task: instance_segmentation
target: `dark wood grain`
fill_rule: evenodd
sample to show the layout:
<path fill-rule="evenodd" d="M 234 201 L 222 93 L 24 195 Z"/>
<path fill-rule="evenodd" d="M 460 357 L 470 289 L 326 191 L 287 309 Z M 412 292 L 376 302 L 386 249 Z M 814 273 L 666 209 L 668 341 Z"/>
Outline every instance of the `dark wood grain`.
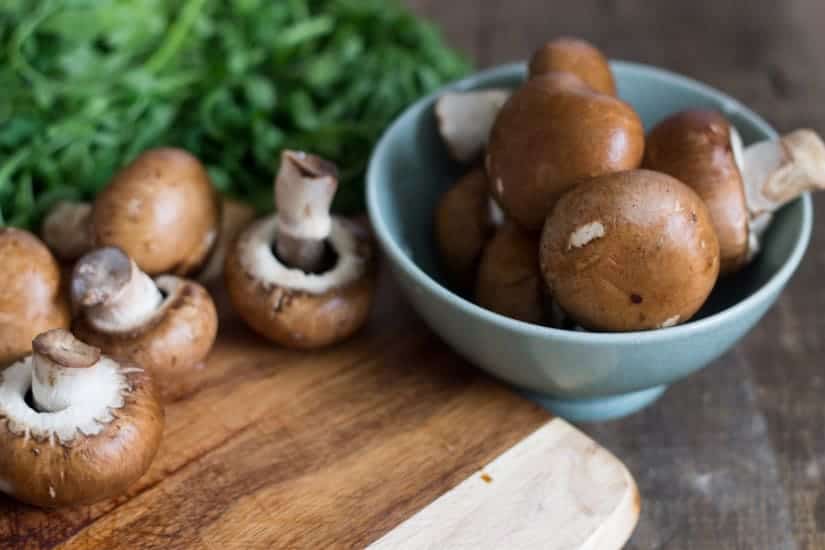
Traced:
<path fill-rule="evenodd" d="M 167 424 L 161 449 L 150 471 L 122 498 L 90 507 L 43 512 L 0 497 L 0 548 L 49 548 L 64 543 L 67 548 L 101 549 L 124 548 L 356 548 L 372 542 L 544 424 L 550 417 L 546 412 L 466 365 L 425 329 L 404 304 L 384 276 L 377 309 L 367 329 L 352 341 L 325 352 L 310 354 L 283 350 L 267 344 L 239 327 L 226 329 L 191 393 L 166 407 Z"/>
<path fill-rule="evenodd" d="M 629 547 L 681 549 L 825 548 L 825 359 L 825 284 L 825 218 L 819 217 L 808 256 L 775 308 L 739 347 L 697 375 L 677 385 L 654 407 L 623 421 L 584 428 L 626 462 L 638 479 L 644 502 L 641 522 Z M 540 42 L 561 34 L 579 35 L 598 43 L 611 57 L 651 63 L 683 73 L 722 89 L 755 109 L 781 130 L 808 126 L 825 133 L 825 33 L 825 4 L 820 0 L 804 0 L 735 2 L 666 0 L 578 0 L 574 2 L 539 0 L 408 0 L 412 7 L 441 23 L 452 43 L 468 52 L 481 67 L 524 58 Z M 824 193 L 814 200 L 820 212 L 825 206 Z"/>

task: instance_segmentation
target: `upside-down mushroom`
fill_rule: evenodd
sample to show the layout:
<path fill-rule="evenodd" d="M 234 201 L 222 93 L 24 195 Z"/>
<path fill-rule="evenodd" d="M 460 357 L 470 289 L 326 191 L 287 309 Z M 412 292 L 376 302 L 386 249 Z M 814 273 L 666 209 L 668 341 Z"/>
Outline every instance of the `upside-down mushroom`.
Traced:
<path fill-rule="evenodd" d="M 541 270 L 553 297 L 570 317 L 586 329 L 606 331 L 631 331 L 671 327 L 689 320 L 705 302 L 717 280 L 720 262 L 718 242 L 707 207 L 694 191 L 671 176 L 647 170 L 635 170 L 602 176 L 580 184 L 559 199 L 544 227 L 540 247 Z"/>
<path fill-rule="evenodd" d="M 138 365 L 102 355 L 99 349 L 85 344 L 63 329 L 54 329 L 39 335 L 33 340 L 33 354 L 0 371 L 0 477 L 0 491 L 18 500 L 36 506 L 49 508 L 69 505 L 88 504 L 119 495 L 147 471 L 159 447 L 164 423 L 163 410 L 156 396 L 149 373 Z"/>
<path fill-rule="evenodd" d="M 532 78 L 516 91 L 500 112 L 493 128 L 487 152 L 486 166 L 492 194 L 507 216 L 528 231 L 538 232 L 557 200 L 568 190 L 584 179 L 638 167 L 642 159 L 644 146 L 644 130 L 639 117 L 629 105 L 614 97 L 594 91 L 571 73 L 552 73 Z"/>
<path fill-rule="evenodd" d="M 41 332 L 54 328 L 68 328 L 70 324 L 70 314 L 69 305 L 61 284 L 61 273 L 57 262 L 45 245 L 37 237 L 26 231 L 13 228 L 0 228 L 0 368 L 30 352 L 32 339 Z"/>
<path fill-rule="evenodd" d="M 345 220 L 330 216 L 329 208 L 337 187 L 337 171 L 334 166 L 318 157 L 299 152 L 284 151 L 275 185 L 277 213 L 255 222 L 240 235 L 227 257 L 225 271 L 227 290 L 236 311 L 252 329 L 268 339 L 287 347 L 302 349 L 312 349 L 334 344 L 352 335 L 366 321 L 373 299 L 376 271 L 372 243 Z"/>
<path fill-rule="evenodd" d="M 766 140 L 743 148 L 741 138 L 733 125 L 721 114 L 715 111 L 694 109 L 679 112 L 660 122 L 648 135 L 644 166 L 670 174 L 694 189 L 708 205 L 720 242 L 723 274 L 740 270 L 758 252 L 760 236 L 767 227 L 773 213 L 783 205 L 807 191 L 825 189 L 825 145 L 817 134 L 810 130 L 796 130 L 776 140 Z"/>
<path fill-rule="evenodd" d="M 199 284 L 173 275 L 160 276 L 153 280 L 137 266 L 136 262 L 116 247 L 105 247 L 93 251 L 80 258 L 74 268 L 71 283 L 72 300 L 79 312 L 73 328 L 78 337 L 100 348 L 109 355 L 127 358 L 150 370 L 154 374 L 163 398 L 173 398 L 181 386 L 185 386 L 193 368 L 199 367 L 210 351 L 216 337 L 218 321 L 214 304 L 208 292 Z"/>

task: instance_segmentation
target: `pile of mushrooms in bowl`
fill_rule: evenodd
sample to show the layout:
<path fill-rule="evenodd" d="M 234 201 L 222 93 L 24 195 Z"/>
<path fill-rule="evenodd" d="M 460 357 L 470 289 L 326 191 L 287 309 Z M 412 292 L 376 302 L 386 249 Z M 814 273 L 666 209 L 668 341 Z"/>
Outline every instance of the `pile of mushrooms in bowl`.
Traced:
<path fill-rule="evenodd" d="M 760 117 L 735 100 L 700 83 L 663 70 L 627 62 L 610 62 L 591 43 L 568 38 L 551 41 L 535 52 L 530 63 L 498 67 L 463 80 L 408 109 L 386 133 L 374 153 L 368 176 L 368 208 L 377 236 L 408 299 L 432 328 L 461 354 L 494 375 L 520 387 L 558 413 L 578 421 L 620 417 L 652 403 L 670 385 L 723 354 L 764 315 L 799 264 L 811 235 L 811 203 L 805 192 L 825 187 L 825 146 L 815 132 L 799 129 L 780 138 Z"/>
<path fill-rule="evenodd" d="M 278 212 L 258 220 L 252 207 L 218 195 L 201 161 L 182 149 L 163 148 L 147 150 L 119 171 L 92 203 L 61 202 L 45 217 L 40 238 L 24 230 L 0 228 L 0 274 L 5 279 L 0 298 L 0 492 L 39 507 L 87 504 L 121 494 L 148 470 L 162 440 L 165 404 L 196 391 L 218 332 L 219 316 L 214 297 L 228 296 L 229 306 L 251 329 L 273 343 L 295 349 L 315 349 L 335 344 L 351 336 L 366 322 L 373 299 L 376 271 L 370 235 L 358 225 L 329 214 L 338 183 L 336 166 L 314 155 L 284 150 L 273 190 Z"/>

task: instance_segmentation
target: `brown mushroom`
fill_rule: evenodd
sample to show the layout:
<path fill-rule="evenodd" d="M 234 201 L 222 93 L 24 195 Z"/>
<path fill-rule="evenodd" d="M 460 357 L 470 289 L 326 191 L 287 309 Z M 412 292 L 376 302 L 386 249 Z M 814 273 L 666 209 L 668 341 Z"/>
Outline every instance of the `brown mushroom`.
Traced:
<path fill-rule="evenodd" d="M 505 316 L 526 322 L 541 324 L 548 322 L 548 317 L 545 313 L 545 305 L 550 299 L 545 294 L 544 284 L 539 267 L 538 251 L 539 247 L 538 238 L 525 232 L 512 223 L 505 223 L 486 246 L 480 262 L 476 290 L 476 301 L 480 306 Z"/>
<path fill-rule="evenodd" d="M 219 223 L 219 202 L 205 169 L 195 157 L 180 149 L 162 148 L 146 151 L 115 175 L 112 181 L 98 196 L 94 205 L 92 221 L 95 244 L 99 246 L 116 246 L 124 250 L 148 274 L 172 273 L 182 275 L 195 271 L 204 263 L 217 238 Z"/>
<path fill-rule="evenodd" d="M 162 395 L 167 399 L 175 397 L 191 385 L 192 369 L 198 368 L 209 353 L 217 334 L 217 314 L 211 297 L 203 287 L 195 282 L 170 275 L 159 276 L 154 280 L 141 271 L 135 262 L 118 248 L 108 247 L 95 250 L 80 258 L 74 268 L 71 285 L 72 299 L 79 311 L 74 323 L 74 330 L 78 337 L 104 350 L 107 354 L 132 360 L 151 371 L 157 379 Z"/>
<path fill-rule="evenodd" d="M 569 192 L 557 203 L 544 228 L 540 246 L 541 270 L 553 296 L 567 314 L 587 329 L 607 331 L 630 331 L 670 327 L 689 320 L 705 302 L 716 282 L 719 271 L 719 245 L 707 207 L 694 191 L 671 176 L 647 170 L 636 170 L 602 176 L 581 184 Z"/>
<path fill-rule="evenodd" d="M 54 328 L 68 328 L 70 324 L 70 312 L 68 302 L 62 288 L 60 270 L 57 262 L 44 244 L 36 237 L 27 231 L 11 228 L 0 228 L 0 366 L 5 365 L 31 352 L 31 341 L 38 333 Z"/>
<path fill-rule="evenodd" d="M 255 210 L 246 203 L 224 196 L 221 200 L 221 224 L 218 239 L 203 270 L 197 276 L 198 281 L 209 287 L 223 281 L 223 270 L 227 252 L 239 235 L 255 218 Z"/>
<path fill-rule="evenodd" d="M 101 355 L 100 350 L 82 343 L 65 330 L 55 329 L 37 336 L 32 344 L 35 352 L 0 372 L 0 448 L 0 491 L 28 504 L 49 508 L 67 505 L 88 504 L 119 495 L 147 471 L 159 447 L 164 424 L 163 411 L 156 397 L 149 373 L 137 365 Z"/>
<path fill-rule="evenodd" d="M 479 258 L 485 245 L 501 222 L 497 205 L 490 199 L 486 174 L 481 168 L 476 168 L 464 176 L 443 195 L 437 207 L 435 218 L 435 229 L 436 241 L 448 281 L 457 289 L 464 290 L 472 288 L 475 282 Z"/>
<path fill-rule="evenodd" d="M 694 189 L 705 202 L 709 209 L 720 245 L 721 270 L 723 274 L 735 271 L 746 263 L 749 237 L 748 211 L 742 179 L 734 154 L 731 126 L 722 115 L 714 111 L 690 110 L 669 117 L 657 125 L 648 135 L 644 163 L 645 168 L 666 173 L 678 179 Z"/>
<path fill-rule="evenodd" d="M 487 154 L 487 168 L 492 194 L 507 215 L 528 231 L 539 231 L 552 207 L 563 193 L 585 178 L 636 168 L 642 160 L 644 145 L 644 131 L 639 117 L 629 105 L 613 97 L 593 91 L 570 73 L 554 73 L 529 79 L 511 98 L 500 112 L 493 129 Z"/>
<path fill-rule="evenodd" d="M 299 152 L 284 151 L 275 185 L 277 213 L 254 223 L 242 233 L 227 257 L 225 272 L 227 290 L 237 313 L 259 334 L 286 347 L 312 349 L 334 344 L 350 336 L 364 324 L 372 304 L 376 271 L 371 242 L 344 220 L 329 215 L 329 207 L 337 187 L 337 169 L 318 157 Z"/>
<path fill-rule="evenodd" d="M 57 258 L 66 262 L 72 262 L 93 248 L 92 221 L 92 205 L 86 202 L 60 201 L 52 209 L 44 219 L 41 229 L 41 235 L 45 243 Z"/>
<path fill-rule="evenodd" d="M 777 140 L 763 141 L 744 148 L 738 133 L 724 116 L 715 111 L 694 109 L 679 112 L 660 122 L 649 134 L 644 166 L 670 174 L 692 187 L 708 205 L 720 243 L 723 274 L 739 271 L 759 249 L 759 238 L 768 225 L 773 211 L 807 191 L 825 188 L 825 145 L 817 134 L 810 130 L 796 130 Z"/>
<path fill-rule="evenodd" d="M 449 92 L 442 95 L 436 102 L 435 111 L 440 134 L 454 160 L 467 164 L 479 157 L 487 143 L 493 124 L 500 109 L 512 94 L 511 90 L 501 89 L 488 89 L 463 92 Z"/>
<path fill-rule="evenodd" d="M 529 73 L 530 77 L 540 76 L 555 72 L 567 72 L 576 75 L 588 86 L 595 91 L 612 96 L 616 96 L 616 87 L 614 78 L 607 59 L 595 46 L 588 42 L 580 39 L 568 37 L 561 37 L 547 43 L 535 52 L 529 64 Z"/>

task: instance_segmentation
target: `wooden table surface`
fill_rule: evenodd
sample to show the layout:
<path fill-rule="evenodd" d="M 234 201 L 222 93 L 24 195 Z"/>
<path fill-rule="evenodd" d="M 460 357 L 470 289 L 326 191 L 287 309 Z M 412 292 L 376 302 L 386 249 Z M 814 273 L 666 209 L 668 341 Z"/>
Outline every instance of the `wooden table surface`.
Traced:
<path fill-rule="evenodd" d="M 818 218 L 812 244 L 801 268 L 773 310 L 735 349 L 700 373 L 674 386 L 656 405 L 632 417 L 609 424 L 584 426 L 584 430 L 619 456 L 636 476 L 643 499 L 642 518 L 628 549 L 825 549 L 825 309 L 825 216 Z M 662 0 L 655 2 L 639 0 L 508 0 L 406 0 L 418 12 L 435 20 L 445 31 L 451 43 L 467 52 L 480 68 L 526 57 L 542 41 L 566 33 L 593 40 L 612 57 L 649 63 L 689 75 L 731 94 L 763 115 L 780 131 L 805 126 L 825 133 L 825 3 L 821 0 L 764 0 L 745 2 Z M 825 212 L 825 192 L 814 199 L 818 212 Z"/>

